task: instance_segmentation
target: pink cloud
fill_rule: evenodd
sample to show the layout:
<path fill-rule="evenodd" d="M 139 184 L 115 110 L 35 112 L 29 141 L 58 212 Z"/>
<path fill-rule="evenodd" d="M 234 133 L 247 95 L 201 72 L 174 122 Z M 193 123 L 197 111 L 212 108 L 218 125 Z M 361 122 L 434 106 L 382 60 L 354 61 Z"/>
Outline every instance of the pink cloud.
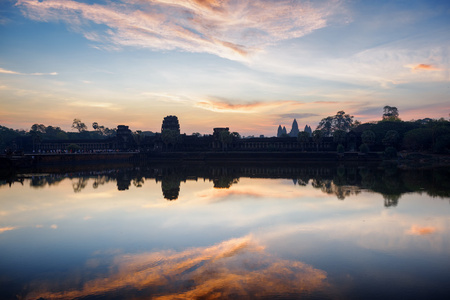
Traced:
<path fill-rule="evenodd" d="M 261 102 L 257 102 L 242 104 L 236 104 L 225 101 L 209 100 L 204 100 L 196 103 L 197 107 L 212 111 L 219 112 L 249 113 L 265 111 L 289 105 L 292 106 L 300 106 L 304 104 L 293 101 L 279 101 Z"/>
<path fill-rule="evenodd" d="M 441 70 L 433 65 L 429 64 L 419 64 L 417 65 L 412 65 L 408 66 L 410 67 L 412 71 L 437 71 Z"/>

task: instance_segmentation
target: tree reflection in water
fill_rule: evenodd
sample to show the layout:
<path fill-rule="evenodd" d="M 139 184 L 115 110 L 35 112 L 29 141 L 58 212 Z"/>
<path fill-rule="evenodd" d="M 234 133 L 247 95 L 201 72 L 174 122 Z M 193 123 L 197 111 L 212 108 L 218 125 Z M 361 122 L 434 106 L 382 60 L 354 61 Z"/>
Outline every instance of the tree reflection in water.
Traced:
<path fill-rule="evenodd" d="M 397 206 L 402 195 L 411 192 L 424 192 L 433 197 L 450 197 L 450 189 L 448 182 L 450 172 L 447 168 L 428 170 L 399 170 L 395 165 L 385 164 L 380 166 L 356 165 L 302 165 L 286 166 L 236 165 L 220 166 L 207 164 L 199 165 L 181 165 L 173 165 L 143 166 L 131 168 L 72 173 L 60 173 L 48 175 L 34 175 L 30 177 L 30 184 L 34 189 L 57 184 L 67 177 L 71 179 L 74 192 L 79 193 L 87 186 L 89 180 L 93 180 L 94 189 L 110 181 L 116 181 L 118 190 L 124 191 L 130 188 L 131 184 L 136 187 L 142 187 L 147 179 L 154 179 L 161 184 L 162 193 L 165 199 L 172 201 L 178 199 L 180 192 L 180 183 L 189 180 L 196 180 L 202 178 L 213 182 L 214 188 L 229 189 L 233 184 L 238 184 L 240 177 L 260 178 L 289 179 L 300 188 L 309 185 L 327 194 L 335 195 L 340 201 L 351 195 L 356 195 L 363 190 L 369 190 L 383 195 L 385 207 L 393 207 Z M 9 184 L 14 181 L 23 182 L 24 177 L 19 177 L 9 180 L 0 181 L 0 185 Z"/>

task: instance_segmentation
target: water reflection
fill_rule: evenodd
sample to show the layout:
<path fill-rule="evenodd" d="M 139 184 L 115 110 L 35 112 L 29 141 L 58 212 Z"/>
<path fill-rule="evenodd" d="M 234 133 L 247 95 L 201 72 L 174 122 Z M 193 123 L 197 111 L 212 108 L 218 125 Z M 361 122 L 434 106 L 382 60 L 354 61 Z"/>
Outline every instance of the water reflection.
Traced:
<path fill-rule="evenodd" d="M 30 185 L 35 188 L 56 185 L 67 177 L 71 179 L 74 192 L 79 194 L 93 179 L 93 187 L 95 188 L 111 181 L 117 181 L 117 190 L 122 191 L 128 190 L 131 185 L 138 188 L 143 186 L 147 180 L 154 180 L 161 183 L 162 193 L 165 199 L 170 201 L 177 200 L 180 194 L 180 183 L 189 180 L 205 180 L 212 181 L 215 189 L 228 189 L 233 185 L 238 184 L 241 177 L 258 178 L 275 178 L 292 179 L 293 184 L 302 187 L 310 185 L 326 194 L 335 195 L 340 201 L 352 195 L 358 195 L 363 190 L 383 194 L 385 208 L 397 206 L 402 195 L 413 192 L 425 193 L 433 197 L 450 197 L 450 188 L 447 183 L 450 176 L 450 170 L 444 168 L 431 170 L 418 170 L 410 171 L 400 170 L 394 165 L 370 166 L 338 165 L 327 165 L 275 166 L 270 167 L 262 166 L 247 166 L 181 165 L 164 166 L 143 166 L 108 170 L 31 176 Z M 11 185 L 14 181 L 23 184 L 24 176 L 1 181 L 0 185 Z"/>
<path fill-rule="evenodd" d="M 36 282 L 31 284 L 40 288 L 29 293 L 25 299 L 36 299 L 41 297 L 45 299 L 71 299 L 98 296 L 106 297 L 111 296 L 138 299 L 146 299 L 150 296 L 154 299 L 224 299 L 237 298 L 242 299 L 280 297 L 294 295 L 310 294 L 326 286 L 326 273 L 302 262 L 283 259 L 266 253 L 265 248 L 254 237 L 250 235 L 241 238 L 231 239 L 209 247 L 198 247 L 179 252 L 168 251 L 134 254 L 123 254 L 113 256 L 106 262 L 101 258 L 90 260 L 82 272 L 88 273 L 97 272 L 105 263 L 110 271 L 99 278 L 84 282 L 80 282 L 72 278 L 63 279 L 62 282 Z M 64 285 L 68 288 L 61 290 Z M 44 292 L 42 287 L 46 287 Z"/>
<path fill-rule="evenodd" d="M 25 174 L 1 181 L 0 191 L 0 299 L 143 299 L 148 298 L 177 299 L 245 298 L 288 299 L 308 298 L 351 299 L 438 298 L 449 294 L 448 279 L 450 246 L 449 170 L 417 170 L 412 173 L 389 166 L 319 165 L 278 166 L 266 167 L 255 165 L 187 165 L 146 165 L 85 171 L 62 170 L 58 173 Z"/>

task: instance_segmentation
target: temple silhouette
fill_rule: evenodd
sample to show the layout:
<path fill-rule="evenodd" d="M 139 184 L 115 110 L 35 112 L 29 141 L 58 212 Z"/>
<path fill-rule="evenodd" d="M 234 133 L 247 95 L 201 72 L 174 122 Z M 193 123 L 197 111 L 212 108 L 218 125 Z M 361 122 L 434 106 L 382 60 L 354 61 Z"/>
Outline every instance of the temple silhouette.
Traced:
<path fill-rule="evenodd" d="M 294 119 L 292 125 L 292 127 L 289 133 L 287 133 L 287 130 L 285 126 L 281 127 L 281 125 L 279 125 L 277 132 L 277 136 L 278 138 L 287 136 L 292 137 L 297 137 L 300 132 L 299 129 L 296 119 Z M 312 132 L 312 130 L 310 126 L 306 124 L 303 131 L 307 132 L 311 138 Z"/>
<path fill-rule="evenodd" d="M 137 136 L 125 125 L 118 125 L 115 136 L 98 139 L 45 140 L 36 142 L 23 148 L 29 152 L 38 153 L 65 153 L 70 145 L 75 145 L 79 148 L 78 152 L 87 153 L 118 151 L 122 152 L 133 151 L 152 153 L 165 152 L 218 152 L 222 151 L 233 152 L 244 152 L 248 151 L 257 152 L 270 152 L 309 151 L 319 152 L 336 150 L 336 144 L 331 137 L 325 137 L 319 140 L 313 140 L 311 136 L 311 128 L 306 124 L 304 129 L 310 136 L 308 141 L 298 141 L 297 137 L 300 131 L 295 118 L 288 134 L 285 127 L 278 126 L 277 137 L 261 137 L 241 138 L 238 133 L 230 132 L 229 127 L 215 127 L 210 135 L 193 135 L 181 134 L 179 121 L 176 116 L 170 115 L 163 119 L 160 133 L 156 133 L 152 135 Z"/>

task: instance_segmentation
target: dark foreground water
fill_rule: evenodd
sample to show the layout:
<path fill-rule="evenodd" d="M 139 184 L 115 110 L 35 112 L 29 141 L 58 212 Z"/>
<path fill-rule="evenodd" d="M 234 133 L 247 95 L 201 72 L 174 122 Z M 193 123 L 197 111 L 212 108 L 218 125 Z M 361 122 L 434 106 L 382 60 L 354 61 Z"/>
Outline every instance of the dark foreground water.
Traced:
<path fill-rule="evenodd" d="M 402 172 L 388 166 L 373 168 L 357 166 L 190 166 L 152 166 L 124 169 L 106 168 L 88 172 L 48 174 L 28 174 L 0 181 L 0 299 L 357 299 L 447 299 L 450 294 L 450 175 L 448 170 Z"/>

